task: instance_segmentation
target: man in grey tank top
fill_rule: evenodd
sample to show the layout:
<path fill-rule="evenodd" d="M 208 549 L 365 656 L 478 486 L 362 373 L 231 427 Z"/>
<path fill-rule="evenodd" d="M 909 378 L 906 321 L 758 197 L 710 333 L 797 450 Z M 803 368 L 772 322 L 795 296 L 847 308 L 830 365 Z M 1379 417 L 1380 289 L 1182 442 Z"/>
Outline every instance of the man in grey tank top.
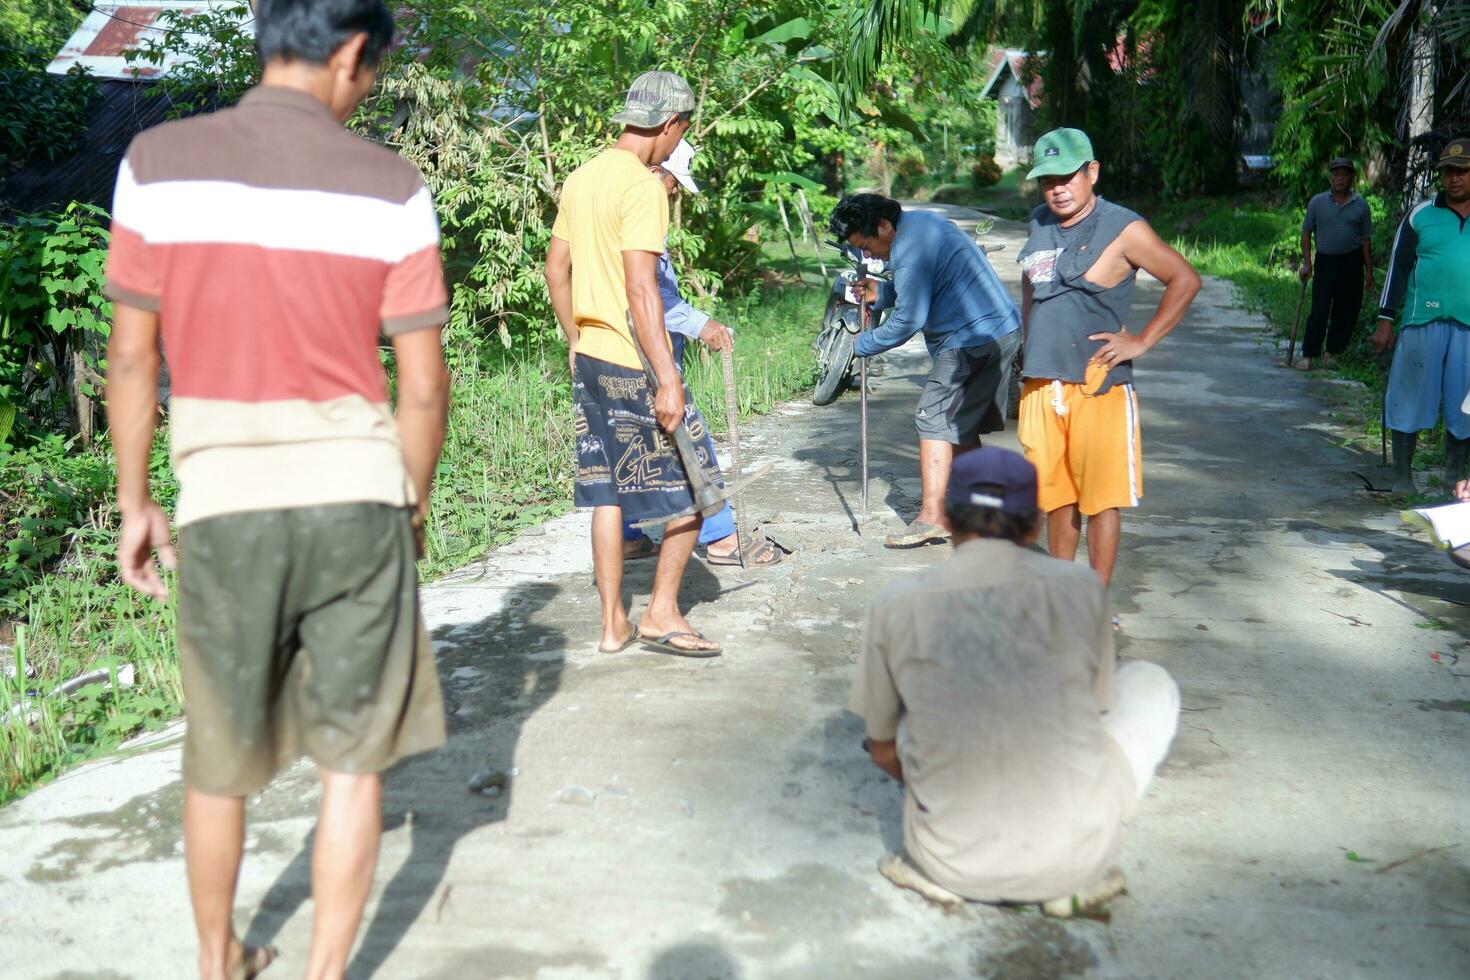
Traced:
<path fill-rule="evenodd" d="M 1142 470 L 1137 399 L 1133 389 L 1132 361 L 1150 350 L 1181 321 L 1200 286 L 1200 278 L 1186 260 L 1162 240 L 1139 215 L 1095 194 L 1100 168 L 1087 134 L 1075 129 L 1057 129 L 1038 139 L 1028 179 L 1039 179 L 1044 201 L 1030 216 L 1030 236 L 1018 259 L 1023 269 L 1023 387 L 1017 436 L 1038 471 L 1040 508 L 1047 513 L 1047 546 L 1053 557 L 1074 559 L 1086 516 L 1089 561 L 1105 587 L 1110 584 L 1121 528 L 1120 508 L 1136 506 L 1142 494 Z M 1160 302 L 1141 332 L 1133 334 L 1126 329 L 1136 272 L 1142 268 L 1166 286 Z"/>

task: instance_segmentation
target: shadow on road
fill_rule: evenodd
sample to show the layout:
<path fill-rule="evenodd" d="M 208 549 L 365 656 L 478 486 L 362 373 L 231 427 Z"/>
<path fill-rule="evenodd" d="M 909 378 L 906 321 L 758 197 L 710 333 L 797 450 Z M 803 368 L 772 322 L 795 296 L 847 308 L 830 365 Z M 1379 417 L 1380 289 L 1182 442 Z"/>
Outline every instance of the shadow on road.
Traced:
<path fill-rule="evenodd" d="M 561 588 L 549 583 L 528 581 L 508 590 L 501 610 L 470 629 L 476 636 L 459 656 L 440 656 L 440 670 L 449 711 L 450 744 L 445 749 L 406 760 L 384 774 L 384 836 L 407 826 L 410 836 L 409 854 L 386 885 L 371 915 L 347 975 L 354 978 L 370 978 L 386 961 L 439 892 L 438 913 L 451 901 L 453 884 L 443 882 L 457 843 L 472 832 L 505 819 L 514 796 L 514 780 L 496 800 L 467 792 L 466 782 L 476 768 L 511 769 L 522 726 L 560 686 L 566 637 L 561 630 L 534 622 L 535 616 L 555 598 Z M 314 831 L 265 894 L 245 936 L 247 945 L 268 945 L 308 899 Z M 484 673 L 483 682 L 465 695 L 456 690 L 445 661 L 463 660 Z M 468 769 L 454 762 L 467 757 L 475 760 Z M 497 724 L 485 724 L 486 717 L 495 717 Z M 545 651 L 558 651 L 550 660 Z"/>
<path fill-rule="evenodd" d="M 740 980 L 744 975 L 738 963 L 717 939 L 711 937 L 683 942 L 670 947 L 661 952 L 650 966 L 647 976 L 647 980 L 735 980 Z"/>

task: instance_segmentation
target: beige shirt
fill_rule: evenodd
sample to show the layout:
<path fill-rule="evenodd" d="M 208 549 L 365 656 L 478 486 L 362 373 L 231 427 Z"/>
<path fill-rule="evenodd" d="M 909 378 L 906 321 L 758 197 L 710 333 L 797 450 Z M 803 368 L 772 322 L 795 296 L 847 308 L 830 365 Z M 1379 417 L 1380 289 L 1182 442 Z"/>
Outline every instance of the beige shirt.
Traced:
<path fill-rule="evenodd" d="M 1101 714 L 1114 703 L 1115 654 L 1104 592 L 1088 566 L 1055 560 L 1006 541 L 981 539 L 962 543 L 948 560 L 892 583 L 880 594 L 868 618 L 849 707 L 864 719 L 870 740 L 896 740 L 905 779 L 904 829 L 908 855 L 936 882 L 970 899 L 1042 901 L 1066 895 L 1094 882 L 1114 860 L 1121 843 L 1121 822 L 1131 814 L 1136 789 L 1124 755 L 1101 726 Z"/>

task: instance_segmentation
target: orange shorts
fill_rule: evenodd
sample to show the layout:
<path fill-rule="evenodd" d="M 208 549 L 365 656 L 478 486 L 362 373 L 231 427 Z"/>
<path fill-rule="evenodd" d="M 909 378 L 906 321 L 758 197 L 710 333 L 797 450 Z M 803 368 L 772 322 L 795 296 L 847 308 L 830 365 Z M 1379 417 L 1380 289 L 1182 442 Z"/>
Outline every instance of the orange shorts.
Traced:
<path fill-rule="evenodd" d="M 1038 505 L 1044 513 L 1075 503 L 1082 514 L 1090 516 L 1106 509 L 1137 506 L 1142 494 L 1142 464 L 1137 399 L 1131 384 L 1116 385 L 1100 396 L 1086 394 L 1102 381 L 1102 369 L 1089 366 L 1087 384 L 1028 378 L 1024 383 L 1019 410 L 1018 436 L 1027 457 L 1038 470 Z"/>

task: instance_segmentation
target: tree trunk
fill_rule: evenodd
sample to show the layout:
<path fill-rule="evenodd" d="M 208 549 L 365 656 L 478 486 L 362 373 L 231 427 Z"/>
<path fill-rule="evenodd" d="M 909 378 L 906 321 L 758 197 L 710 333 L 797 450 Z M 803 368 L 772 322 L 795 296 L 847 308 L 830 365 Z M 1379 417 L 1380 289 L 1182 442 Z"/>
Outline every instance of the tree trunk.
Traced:
<path fill-rule="evenodd" d="M 86 392 L 91 373 L 87 367 L 83 350 L 79 348 L 72 353 L 71 376 L 72 400 L 75 425 L 83 447 L 90 447 L 93 440 L 94 419 L 93 400 Z"/>
<path fill-rule="evenodd" d="M 1417 200 L 1428 195 L 1433 176 L 1427 146 L 1414 142 L 1434 128 L 1434 113 L 1436 53 L 1435 37 L 1428 24 L 1437 11 L 1433 4 L 1426 4 L 1410 43 L 1409 90 L 1406 125 L 1407 131 L 1409 189 L 1411 200 Z"/>

